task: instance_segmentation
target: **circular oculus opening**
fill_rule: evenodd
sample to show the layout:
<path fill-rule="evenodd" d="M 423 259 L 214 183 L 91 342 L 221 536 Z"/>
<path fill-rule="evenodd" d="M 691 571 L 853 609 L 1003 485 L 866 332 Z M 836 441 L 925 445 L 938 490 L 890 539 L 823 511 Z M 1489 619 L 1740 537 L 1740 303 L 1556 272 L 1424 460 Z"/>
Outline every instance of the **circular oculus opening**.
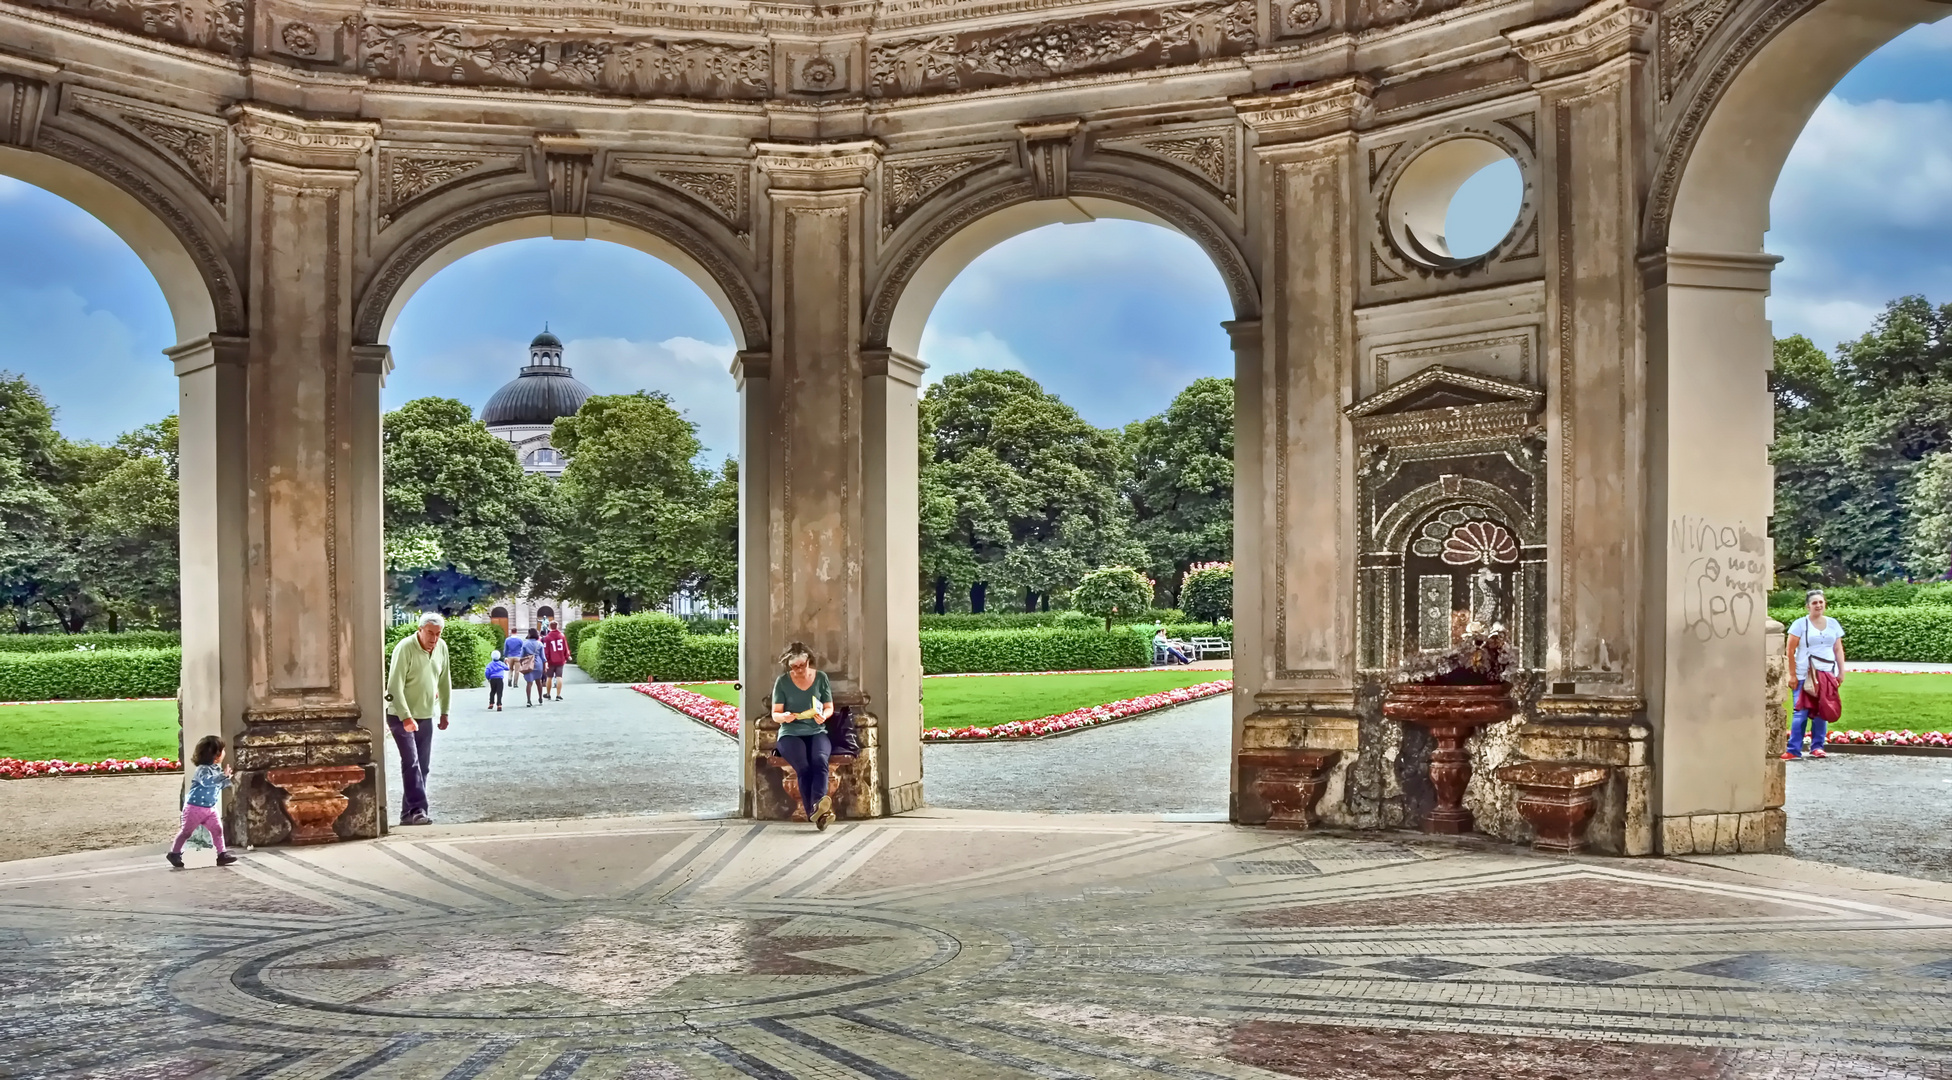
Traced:
<path fill-rule="evenodd" d="M 1405 254 L 1425 265 L 1443 268 L 1463 265 L 1490 253 L 1512 231 L 1522 206 L 1524 180 L 1516 162 L 1504 148 L 1484 138 L 1466 137 L 1444 141 L 1423 151 L 1403 171 L 1391 192 L 1388 216 L 1394 239 Z"/>

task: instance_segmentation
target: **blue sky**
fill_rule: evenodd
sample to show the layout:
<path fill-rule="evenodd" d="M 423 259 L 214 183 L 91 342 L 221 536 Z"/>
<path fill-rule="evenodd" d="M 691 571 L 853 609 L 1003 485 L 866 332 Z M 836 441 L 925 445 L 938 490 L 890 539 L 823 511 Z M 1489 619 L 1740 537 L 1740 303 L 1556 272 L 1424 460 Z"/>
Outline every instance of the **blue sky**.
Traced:
<path fill-rule="evenodd" d="M 1159 411 L 1193 378 L 1232 374 L 1232 356 L 1219 323 L 1232 315 L 1219 275 L 1191 241 L 1164 228 L 1110 220 L 1036 230 L 991 248 L 950 285 L 931 317 L 920 350 L 935 376 L 980 366 L 1025 370 L 1101 426 L 1119 425 Z M 1805 333 L 1827 348 L 1864 331 L 1885 300 L 1908 292 L 1952 302 L 1952 20 L 1912 31 L 1865 62 L 1823 103 L 1789 159 L 1773 198 L 1769 250 L 1783 256 L 1769 310 L 1778 334 Z M 733 451 L 737 399 L 728 372 L 732 337 L 713 304 L 684 276 L 647 255 L 607 243 L 531 240 L 485 249 L 441 271 L 408 302 L 392 335 L 398 366 L 384 394 L 389 407 L 429 393 L 460 398 L 476 408 L 526 360 L 526 343 L 546 322 L 567 342 L 566 359 L 595 391 L 665 390 L 698 425 L 710 455 Z M 50 194 L 0 176 L 0 367 L 25 373 L 45 389 L 69 436 L 105 440 L 175 410 L 174 379 L 159 350 L 173 343 L 173 327 L 159 289 L 132 252 L 93 218 Z M 1493 171 L 1467 186 L 1446 226 L 1454 249 L 1466 250 L 1473 233 L 1495 236 L 1514 181 Z"/>

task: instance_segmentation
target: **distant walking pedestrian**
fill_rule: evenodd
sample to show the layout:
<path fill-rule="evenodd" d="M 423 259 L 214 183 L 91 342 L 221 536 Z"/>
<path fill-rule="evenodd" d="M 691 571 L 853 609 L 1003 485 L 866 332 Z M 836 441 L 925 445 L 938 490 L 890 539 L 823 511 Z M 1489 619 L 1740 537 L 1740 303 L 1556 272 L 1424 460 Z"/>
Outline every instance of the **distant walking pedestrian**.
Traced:
<path fill-rule="evenodd" d="M 491 659 L 484 672 L 489 688 L 489 709 L 496 711 L 503 711 L 502 707 L 505 681 L 509 671 L 507 663 L 503 659 L 503 653 L 497 650 L 492 653 Z"/>
<path fill-rule="evenodd" d="M 543 646 L 537 631 L 531 627 L 521 645 L 524 662 L 525 705 L 534 704 L 529 700 L 532 692 L 537 702 L 547 701 L 546 672 Z"/>
<path fill-rule="evenodd" d="M 1804 685 L 1815 677 L 1812 673 L 1826 673 L 1834 679 L 1839 689 L 1844 678 L 1845 651 L 1843 643 L 1844 629 L 1836 619 L 1826 615 L 1827 602 L 1821 590 L 1810 590 L 1806 597 L 1806 615 L 1795 620 L 1788 632 L 1786 650 L 1795 671 L 1795 690 L 1790 737 L 1783 759 L 1794 760 L 1803 757 L 1806 724 L 1810 738 L 1808 756 L 1819 759 L 1826 758 L 1827 720 L 1804 701 Z"/>
<path fill-rule="evenodd" d="M 836 818 L 828 790 L 831 743 L 825 726 L 835 709 L 827 674 L 812 667 L 812 655 L 805 643 L 793 642 L 781 659 L 787 670 L 776 679 L 772 697 L 772 716 L 780 726 L 776 752 L 794 769 L 804 810 L 817 828 L 823 830 Z"/>
<path fill-rule="evenodd" d="M 402 825 L 431 825 L 426 787 L 430 766 L 434 726 L 444 731 L 448 725 L 452 682 L 447 643 L 442 639 L 443 617 L 436 613 L 423 613 L 415 633 L 397 643 L 391 655 L 386 686 L 386 720 L 400 759 L 404 796 L 400 819 Z"/>
<path fill-rule="evenodd" d="M 182 827 L 165 859 L 172 867 L 183 868 L 182 848 L 198 827 L 207 829 L 215 846 L 217 866 L 227 866 L 239 860 L 226 850 L 221 820 L 216 808 L 220 790 L 232 786 L 231 770 L 222 764 L 226 744 L 220 737 L 212 735 L 201 738 L 193 750 L 191 763 L 194 767 L 187 796 L 182 811 Z"/>
<path fill-rule="evenodd" d="M 570 658 L 567 638 L 558 621 L 551 620 L 548 630 L 542 637 L 543 659 L 546 666 L 543 690 L 545 695 L 553 685 L 555 700 L 562 700 L 564 669 Z"/>

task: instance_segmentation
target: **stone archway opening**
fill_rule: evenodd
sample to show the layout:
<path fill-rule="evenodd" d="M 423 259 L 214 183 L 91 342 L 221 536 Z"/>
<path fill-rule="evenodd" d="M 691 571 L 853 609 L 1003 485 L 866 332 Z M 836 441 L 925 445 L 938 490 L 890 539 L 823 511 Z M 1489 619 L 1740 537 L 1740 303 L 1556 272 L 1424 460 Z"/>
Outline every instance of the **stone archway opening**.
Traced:
<path fill-rule="evenodd" d="M 500 471 L 517 473 L 522 492 L 481 501 L 538 518 L 510 522 L 504 560 L 513 572 L 448 619 L 494 627 L 494 646 L 597 616 L 675 611 L 700 581 L 681 567 L 667 565 L 658 522 L 665 500 L 694 481 L 703 501 L 713 480 L 736 475 L 737 415 L 730 363 L 745 335 L 718 285 L 683 249 L 641 230 L 592 218 L 586 241 L 554 240 L 547 219 L 520 220 L 462 234 L 405 275 L 398 294 L 368 300 L 384 307 L 384 347 L 390 371 L 382 397 L 388 428 L 425 398 L 455 397 L 509 450 Z M 623 648 L 615 661 L 598 669 L 565 664 L 560 688 L 548 689 L 546 658 L 536 680 L 511 671 L 505 678 L 501 711 L 487 712 L 483 672 L 471 672 L 454 727 L 436 737 L 447 763 L 428 777 L 432 811 L 444 821 L 662 813 L 724 813 L 739 806 L 738 743 L 630 688 L 652 680 L 728 684 L 698 687 L 709 696 L 727 689 L 736 672 L 631 669 Z M 558 424 L 591 399 L 641 392 L 663 399 L 613 408 L 606 414 L 622 425 L 669 424 L 673 428 L 607 428 L 581 456 L 560 444 Z M 694 425 L 697 454 L 629 456 L 632 437 L 667 444 L 685 422 Z M 389 539 L 425 529 L 442 536 L 441 513 L 475 513 L 467 507 L 430 505 L 423 524 L 402 513 L 388 518 Z M 546 757 L 573 768 L 579 780 L 565 785 L 562 773 L 525 777 L 509 773 L 512 762 Z M 394 805 L 405 796 L 396 754 L 389 748 L 382 766 Z M 389 565 L 389 595 L 402 612 L 430 606 L 402 595 L 399 568 Z M 606 518 L 584 511 L 610 501 L 644 509 Z M 575 469 L 578 456 L 605 461 L 602 474 Z M 555 530 L 548 535 L 519 535 L 532 523 Z M 664 577 L 628 567 L 656 563 Z M 452 575 L 426 574 L 437 587 Z"/>
<path fill-rule="evenodd" d="M 1765 250 L 1771 199 L 1784 165 L 1818 107 L 1850 70 L 1911 27 L 1945 18 L 1952 10 L 1928 0 L 1823 0 L 1766 39 L 1721 91 L 1691 141 L 1671 148 L 1677 179 L 1655 192 L 1645 223 L 1649 416 L 1650 501 L 1645 541 L 1651 562 L 1644 586 L 1648 663 L 1657 692 L 1647 698 L 1662 763 L 1656 792 L 1663 854 L 1723 850 L 1705 820 L 1760 818 L 1756 846 L 1781 846 L 1785 799 L 1783 703 L 1789 689 L 1781 633 L 1765 629 L 1763 610 L 1774 567 L 1769 522 L 1774 509 L 1774 475 L 1768 456 L 1775 420 L 1766 376 L 1772 366 L 1773 334 L 1765 304 L 1778 258 Z M 1759 725 L 1753 675 L 1766 667 L 1771 674 Z"/>
<path fill-rule="evenodd" d="M 917 265 L 894 306 L 887 339 L 890 351 L 915 356 L 926 365 L 919 391 L 925 469 L 945 470 L 946 455 L 963 453 L 960 413 L 1000 392 L 993 408 L 1046 408 L 1092 430 L 1118 431 L 1135 422 L 1167 423 L 1168 410 L 1185 394 L 1171 438 L 1197 439 L 1195 415 L 1219 422 L 1232 453 L 1234 354 L 1225 325 L 1240 315 L 1215 258 L 1194 238 L 1154 210 L 1105 197 L 1077 196 L 1021 202 L 981 217 L 950 236 Z M 925 751 L 930 804 L 956 808 L 1185 813 L 1225 818 L 1233 725 L 1228 695 L 1221 694 L 1133 723 L 1020 746 L 945 746 Z M 1062 618 L 1077 572 L 1004 581 L 1003 564 L 1056 537 L 1037 513 L 1010 522 L 1017 552 L 988 567 L 995 582 L 942 568 L 944 543 L 983 548 L 990 555 L 1009 545 L 964 527 L 961 507 L 950 537 L 923 536 L 920 605 L 924 630 L 979 609 L 1005 617 Z M 1231 561 L 1231 543 L 1159 561 L 1172 545 L 1137 543 L 1137 530 L 1158 527 L 1159 506 L 1144 507 L 1131 470 L 1123 462 L 1103 482 L 1116 499 L 1117 529 L 1131 528 L 1132 552 L 1075 551 L 1078 572 L 1128 562 L 1159 583 L 1158 607 L 1176 604 L 1176 579 L 1190 564 Z M 1132 683 L 1190 685 L 1231 679 L 1230 652 L 1203 640 L 1196 670 L 1162 661 Z M 931 688 L 967 688 L 968 679 L 924 679 L 924 725 L 940 727 L 966 722 L 946 692 L 936 713 L 927 708 Z M 1216 380 L 1225 380 L 1224 416 L 1204 417 L 1200 393 Z M 1024 460 L 1026 448 L 1000 444 L 982 449 L 1007 461 Z M 1069 429 L 1053 427 L 1045 445 L 1071 446 Z M 1065 712 L 1064 687 L 1053 686 L 1049 713 Z M 1175 646 L 1211 635 L 1172 632 Z M 1109 697 L 1139 696 L 1136 690 L 1104 690 Z M 1150 635 L 1121 620 L 1119 632 Z M 1157 660 L 1148 639 L 1141 663 Z"/>

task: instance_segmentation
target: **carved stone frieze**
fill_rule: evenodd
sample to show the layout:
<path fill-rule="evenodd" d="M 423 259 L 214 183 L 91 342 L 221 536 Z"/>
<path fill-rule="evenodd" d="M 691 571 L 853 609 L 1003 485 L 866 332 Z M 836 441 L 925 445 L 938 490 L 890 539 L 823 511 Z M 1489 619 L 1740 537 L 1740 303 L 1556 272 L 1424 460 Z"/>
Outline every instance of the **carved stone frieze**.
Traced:
<path fill-rule="evenodd" d="M 1235 108 L 1243 121 L 1256 131 L 1261 144 L 1303 140 L 1353 128 L 1373 110 L 1375 84 L 1366 76 L 1354 74 L 1308 84 L 1297 89 L 1275 94 L 1249 96 L 1234 99 Z"/>
<path fill-rule="evenodd" d="M 228 192 L 229 160 L 227 126 L 210 118 L 157 109 L 126 99 L 69 88 L 65 100 L 69 106 L 138 139 L 188 176 L 205 195 L 221 206 Z"/>
<path fill-rule="evenodd" d="M 1101 138 L 1096 142 L 1099 149 L 1164 161 L 1197 177 L 1221 197 L 1229 209 L 1238 209 L 1237 181 L 1237 127 L 1228 125 L 1223 127 Z"/>
<path fill-rule="evenodd" d="M 890 230 L 897 226 L 926 200 L 958 180 L 1008 159 L 1009 152 L 1001 148 L 983 152 L 934 155 L 886 162 L 883 169 L 882 200 L 884 230 Z"/>
<path fill-rule="evenodd" d="M 1736 5 L 1736 0 L 1681 0 L 1669 5 L 1659 16 L 1659 59 L 1661 98 L 1663 102 L 1670 99 L 1683 74 L 1707 37 L 1723 22 Z"/>
<path fill-rule="evenodd" d="M 614 177 L 662 186 L 679 191 L 700 203 L 728 224 L 743 239 L 749 234 L 750 169 L 744 162 L 709 161 L 700 159 L 681 159 L 634 155 L 612 155 L 608 173 Z"/>
<path fill-rule="evenodd" d="M 380 150 L 376 185 L 380 228 L 388 227 L 399 214 L 428 196 L 459 181 L 513 172 L 525 166 L 524 156 L 515 152 L 499 153 L 482 148 L 464 150 L 421 146 L 387 146 Z"/>
<path fill-rule="evenodd" d="M 1515 51 L 1548 78 L 1575 73 L 1622 55 L 1651 52 L 1657 14 L 1646 5 L 1650 0 L 1604 0 L 1586 7 L 1568 17 L 1511 30 L 1505 34 Z"/>
<path fill-rule="evenodd" d="M 1366 29 L 1398 23 L 1425 16 L 1436 14 L 1459 6 L 1465 0 L 1359 0 L 1355 14 L 1355 29 Z"/>
<path fill-rule="evenodd" d="M 1325 28 L 1325 10 L 1320 0 L 1278 0 L 1274 6 L 1277 24 L 1277 31 L 1280 36 L 1299 36 Z"/>
<path fill-rule="evenodd" d="M 1093 19 L 1051 21 L 1029 26 L 950 33 L 873 45 L 869 52 L 869 94 L 876 97 L 895 97 L 966 90 L 1104 71 L 1177 65 L 1247 52 L 1255 45 L 1255 4 L 1249 0 L 1117 12 Z"/>
<path fill-rule="evenodd" d="M 598 37 L 568 37 L 533 31 L 496 31 L 444 25 L 366 21 L 360 29 L 361 69 L 372 77 L 399 81 L 593 91 L 627 95 L 743 99 L 765 98 L 770 91 L 771 55 L 767 47 L 695 40 L 640 40 Z"/>
<path fill-rule="evenodd" d="M 245 43 L 246 7 L 244 0 L 25 0 L 33 6 L 72 13 L 128 31 L 156 37 L 183 45 L 229 53 L 241 52 Z"/>

